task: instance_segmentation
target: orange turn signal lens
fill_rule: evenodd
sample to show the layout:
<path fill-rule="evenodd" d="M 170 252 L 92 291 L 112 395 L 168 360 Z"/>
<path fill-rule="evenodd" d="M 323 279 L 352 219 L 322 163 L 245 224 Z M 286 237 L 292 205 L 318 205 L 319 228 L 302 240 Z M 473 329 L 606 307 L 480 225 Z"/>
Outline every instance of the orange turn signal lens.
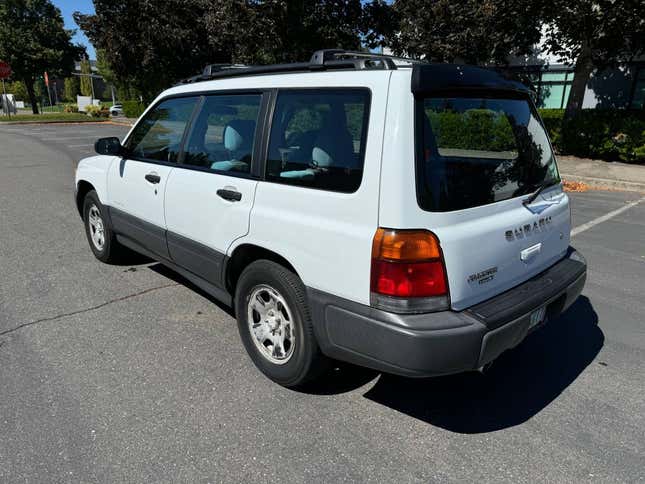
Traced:
<path fill-rule="evenodd" d="M 379 260 L 406 262 L 413 262 L 433 260 L 441 258 L 441 254 L 438 240 L 434 234 L 426 230 L 399 230 L 378 228 L 373 240 L 372 255 L 372 259 Z"/>

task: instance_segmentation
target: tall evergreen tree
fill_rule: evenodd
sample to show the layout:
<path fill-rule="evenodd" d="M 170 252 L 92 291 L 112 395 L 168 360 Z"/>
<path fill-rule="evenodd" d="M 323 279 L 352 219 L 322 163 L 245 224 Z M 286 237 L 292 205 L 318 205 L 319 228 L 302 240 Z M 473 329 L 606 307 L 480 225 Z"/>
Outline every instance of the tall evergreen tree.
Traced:
<path fill-rule="evenodd" d="M 73 76 L 71 77 L 65 78 L 64 83 L 64 89 L 63 96 L 64 94 L 64 99 L 70 102 L 76 102 L 80 89 L 78 77 Z"/>
<path fill-rule="evenodd" d="M 80 91 L 82 96 L 92 96 L 93 92 L 93 87 L 92 85 L 93 81 L 91 77 L 92 71 L 90 61 L 85 57 L 80 63 L 80 69 L 81 73 L 80 80 Z"/>

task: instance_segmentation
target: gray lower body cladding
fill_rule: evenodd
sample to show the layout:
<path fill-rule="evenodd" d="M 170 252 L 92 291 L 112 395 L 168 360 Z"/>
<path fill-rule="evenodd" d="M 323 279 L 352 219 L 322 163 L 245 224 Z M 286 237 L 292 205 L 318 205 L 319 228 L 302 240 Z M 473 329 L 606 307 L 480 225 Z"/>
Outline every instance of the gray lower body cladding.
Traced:
<path fill-rule="evenodd" d="M 546 321 L 553 320 L 573 303 L 581 293 L 586 279 L 586 261 L 577 251 L 570 250 L 567 256 L 542 273 L 508 291 L 464 311 L 447 311 L 423 314 L 405 315 L 385 312 L 309 288 L 309 297 L 317 339 L 323 352 L 333 358 L 390 373 L 416 377 L 435 376 L 474 370 L 492 361 L 504 351 L 518 345 L 535 327 L 531 327 L 531 315 L 537 308 L 546 307 Z"/>

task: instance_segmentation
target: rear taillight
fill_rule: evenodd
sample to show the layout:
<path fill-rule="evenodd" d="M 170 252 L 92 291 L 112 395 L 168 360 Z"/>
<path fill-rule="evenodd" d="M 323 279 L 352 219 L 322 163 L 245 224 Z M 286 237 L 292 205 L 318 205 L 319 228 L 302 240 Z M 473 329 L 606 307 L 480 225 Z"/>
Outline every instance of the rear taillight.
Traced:
<path fill-rule="evenodd" d="M 448 288 L 445 268 L 438 239 L 433 233 L 426 230 L 399 230 L 378 228 L 373 240 L 371 272 L 371 302 L 373 306 L 395 312 L 418 312 L 435 311 L 448 308 Z"/>

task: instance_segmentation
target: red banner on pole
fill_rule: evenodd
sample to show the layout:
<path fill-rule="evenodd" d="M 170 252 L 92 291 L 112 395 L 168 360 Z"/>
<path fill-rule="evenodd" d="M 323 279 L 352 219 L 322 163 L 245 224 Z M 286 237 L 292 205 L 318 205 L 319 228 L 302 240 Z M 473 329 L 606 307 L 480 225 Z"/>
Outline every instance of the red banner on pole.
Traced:
<path fill-rule="evenodd" d="M 12 72 L 10 65 L 5 62 L 1 61 L 0 62 L 0 79 L 5 79 L 11 76 Z"/>
<path fill-rule="evenodd" d="M 44 80 L 47 87 L 49 87 L 49 83 L 48 74 L 46 71 L 44 74 Z"/>

